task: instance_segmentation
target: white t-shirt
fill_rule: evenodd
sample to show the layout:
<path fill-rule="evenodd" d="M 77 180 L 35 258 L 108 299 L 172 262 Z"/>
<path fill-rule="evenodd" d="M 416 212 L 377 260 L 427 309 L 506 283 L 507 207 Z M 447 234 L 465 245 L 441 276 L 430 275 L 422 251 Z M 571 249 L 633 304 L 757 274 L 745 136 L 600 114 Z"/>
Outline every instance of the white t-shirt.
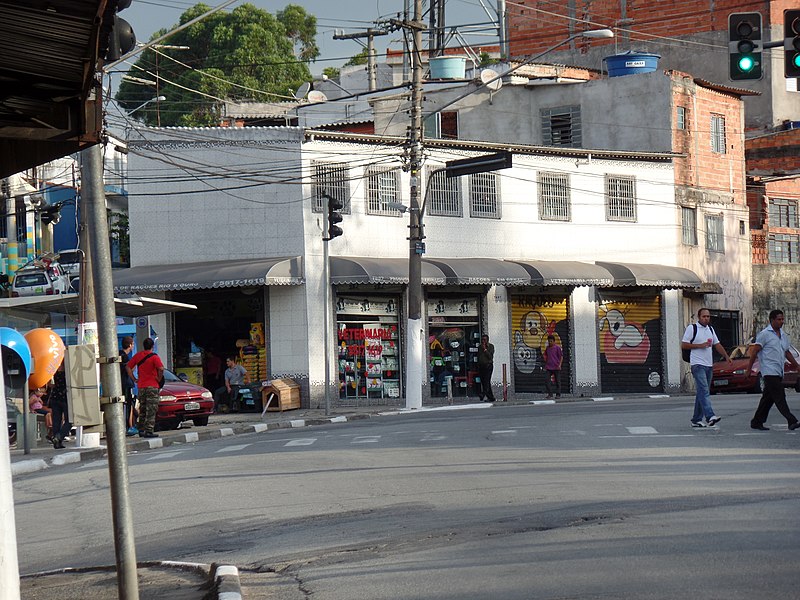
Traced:
<path fill-rule="evenodd" d="M 682 342 L 698 344 L 702 343 L 712 338 L 712 346 L 698 349 L 691 349 L 690 354 L 690 365 L 713 366 L 713 354 L 712 347 L 720 342 L 712 327 L 703 325 L 696 323 L 697 333 L 695 337 L 694 334 L 694 325 L 690 324 L 683 335 Z M 694 335 L 694 341 L 692 341 Z"/>

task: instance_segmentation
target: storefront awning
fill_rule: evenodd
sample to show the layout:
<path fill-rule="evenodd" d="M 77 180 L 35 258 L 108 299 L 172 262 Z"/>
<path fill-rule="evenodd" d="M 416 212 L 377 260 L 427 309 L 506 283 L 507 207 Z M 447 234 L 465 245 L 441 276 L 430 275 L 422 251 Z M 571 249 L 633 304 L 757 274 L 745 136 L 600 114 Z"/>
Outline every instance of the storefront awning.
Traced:
<path fill-rule="evenodd" d="M 72 315 L 78 315 L 80 308 L 79 294 L 65 294 L 53 296 L 37 296 L 13 298 L 0 298 L 0 310 L 7 314 L 26 319 L 39 320 L 42 315 L 52 313 Z M 147 316 L 156 314 L 197 309 L 195 305 L 180 302 L 137 296 L 126 298 L 115 298 L 115 312 L 118 316 L 131 317 Z"/>
<path fill-rule="evenodd" d="M 408 258 L 378 258 L 356 257 L 330 257 L 330 277 L 332 285 L 363 284 L 408 284 L 409 266 Z M 426 285 L 442 285 L 446 284 L 446 278 L 440 269 L 424 260 L 422 266 L 422 283 Z"/>
<path fill-rule="evenodd" d="M 530 285 L 530 277 L 526 270 L 518 264 L 497 259 L 485 258 L 426 258 L 423 262 L 431 263 L 441 270 L 446 277 L 446 284 L 463 284 L 482 285 L 493 284 L 507 286 Z"/>
<path fill-rule="evenodd" d="M 613 286 L 645 286 L 667 288 L 695 288 L 702 285 L 702 281 L 699 276 L 689 269 L 678 267 L 656 264 L 647 264 L 604 262 L 596 261 L 596 264 L 608 270 L 613 276 Z"/>
<path fill-rule="evenodd" d="M 597 264 L 574 261 L 528 261 L 517 260 L 511 261 L 523 267 L 528 274 L 531 285 L 548 286 L 610 286 L 613 282 L 613 277 L 607 270 Z"/>
<path fill-rule="evenodd" d="M 302 259 L 298 257 L 276 257 L 272 258 L 244 259 L 179 264 L 144 266 L 113 270 L 114 288 L 117 293 L 128 293 L 142 291 L 165 291 L 195 289 L 276 285 L 298 285 L 304 283 L 303 276 Z"/>

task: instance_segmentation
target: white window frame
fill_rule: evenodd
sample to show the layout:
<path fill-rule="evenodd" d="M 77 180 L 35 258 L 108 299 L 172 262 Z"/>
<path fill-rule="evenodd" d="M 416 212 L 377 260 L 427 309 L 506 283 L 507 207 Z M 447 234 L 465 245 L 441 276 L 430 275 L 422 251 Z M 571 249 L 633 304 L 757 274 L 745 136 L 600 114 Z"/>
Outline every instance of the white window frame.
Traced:
<path fill-rule="evenodd" d="M 679 130 L 687 130 L 687 123 L 686 119 L 688 111 L 685 106 L 678 106 L 676 112 L 676 128 Z"/>
<path fill-rule="evenodd" d="M 312 176 L 312 212 L 324 212 L 327 207 L 327 201 L 323 196 L 324 192 L 337 199 L 344 205 L 340 213 L 350 214 L 350 186 L 349 165 L 345 163 L 311 160 Z"/>
<path fill-rule="evenodd" d="M 539 204 L 539 220 L 558 221 L 571 221 L 570 183 L 569 174 L 553 172 L 537 172 L 537 188 Z"/>
<path fill-rule="evenodd" d="M 722 154 L 726 154 L 726 123 L 724 115 L 712 114 L 710 118 L 711 148 L 712 152 Z"/>
<path fill-rule="evenodd" d="M 705 214 L 706 236 L 706 250 L 709 252 L 725 254 L 724 233 L 724 216 L 719 212 L 718 214 Z"/>
<path fill-rule="evenodd" d="M 685 245 L 694 246 L 698 246 L 697 217 L 697 209 L 694 207 L 681 206 L 682 234 L 682 243 Z"/>
<path fill-rule="evenodd" d="M 400 193 L 400 170 L 395 167 L 386 168 L 386 167 L 371 166 L 366 168 L 366 174 L 367 183 L 366 190 L 366 213 L 371 215 L 388 216 L 401 216 L 401 212 L 396 208 L 388 207 L 389 203 L 399 203 Z"/>
<path fill-rule="evenodd" d="M 426 170 L 426 214 L 433 216 L 463 217 L 463 210 L 462 183 L 460 177 L 447 178 L 443 167 L 431 167 Z"/>
<path fill-rule="evenodd" d="M 471 174 L 469 178 L 470 216 L 474 218 L 486 218 L 499 219 L 501 216 L 501 198 L 499 190 L 500 184 L 500 178 L 498 173 L 493 172 Z"/>
<path fill-rule="evenodd" d="M 637 216 L 636 181 L 635 177 L 606 174 L 605 179 L 605 194 L 606 216 L 606 221 L 637 222 Z"/>

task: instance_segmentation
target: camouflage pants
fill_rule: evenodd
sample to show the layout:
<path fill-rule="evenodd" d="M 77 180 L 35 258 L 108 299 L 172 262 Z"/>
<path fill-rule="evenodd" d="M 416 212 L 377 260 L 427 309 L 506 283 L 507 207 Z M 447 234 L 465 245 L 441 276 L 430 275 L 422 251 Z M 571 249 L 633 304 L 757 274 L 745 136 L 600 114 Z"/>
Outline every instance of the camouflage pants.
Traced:
<path fill-rule="evenodd" d="M 139 414 L 137 426 L 140 433 L 148 432 L 151 433 L 154 431 L 156 417 L 159 401 L 159 387 L 146 387 L 139 390 Z"/>

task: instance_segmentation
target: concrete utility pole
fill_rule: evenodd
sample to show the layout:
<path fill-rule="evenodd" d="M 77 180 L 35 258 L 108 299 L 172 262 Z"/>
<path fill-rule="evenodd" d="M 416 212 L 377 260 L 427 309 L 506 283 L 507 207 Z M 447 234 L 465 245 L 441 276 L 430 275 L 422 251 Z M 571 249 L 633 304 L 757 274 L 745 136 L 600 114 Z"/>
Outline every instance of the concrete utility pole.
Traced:
<path fill-rule="evenodd" d="M 103 180 L 103 167 L 102 146 L 95 145 L 83 152 L 84 163 L 81 201 L 88 225 L 87 234 L 92 262 L 92 269 L 95 282 L 100 372 L 102 391 L 101 404 L 103 408 L 109 459 L 109 470 L 118 590 L 118 599 L 123 600 L 138 600 L 139 596 L 132 510 L 128 487 L 128 477 L 124 415 L 124 398 L 122 391 L 119 362 L 108 225 Z"/>
<path fill-rule="evenodd" d="M 426 25 L 421 21 L 422 11 L 422 0 L 414 0 L 414 14 L 413 21 L 405 25 L 412 29 L 412 47 L 410 55 L 412 63 L 411 98 L 411 121 L 408 138 L 410 181 L 410 207 L 409 266 L 407 343 L 406 408 L 417 409 L 422 407 L 423 387 L 428 375 L 424 371 L 424 349 L 423 338 L 421 269 L 424 250 L 424 236 L 420 206 L 420 179 L 423 159 L 422 152 L 423 131 L 422 124 L 422 32 Z"/>
<path fill-rule="evenodd" d="M 353 39 L 367 49 L 368 67 L 369 91 L 373 91 L 377 89 L 377 55 L 375 49 L 374 40 L 375 36 L 380 36 L 389 34 L 385 30 L 369 28 L 367 31 L 348 34 L 336 34 L 332 37 L 335 40 Z M 366 46 L 359 39 L 367 37 L 367 42 Z"/>

